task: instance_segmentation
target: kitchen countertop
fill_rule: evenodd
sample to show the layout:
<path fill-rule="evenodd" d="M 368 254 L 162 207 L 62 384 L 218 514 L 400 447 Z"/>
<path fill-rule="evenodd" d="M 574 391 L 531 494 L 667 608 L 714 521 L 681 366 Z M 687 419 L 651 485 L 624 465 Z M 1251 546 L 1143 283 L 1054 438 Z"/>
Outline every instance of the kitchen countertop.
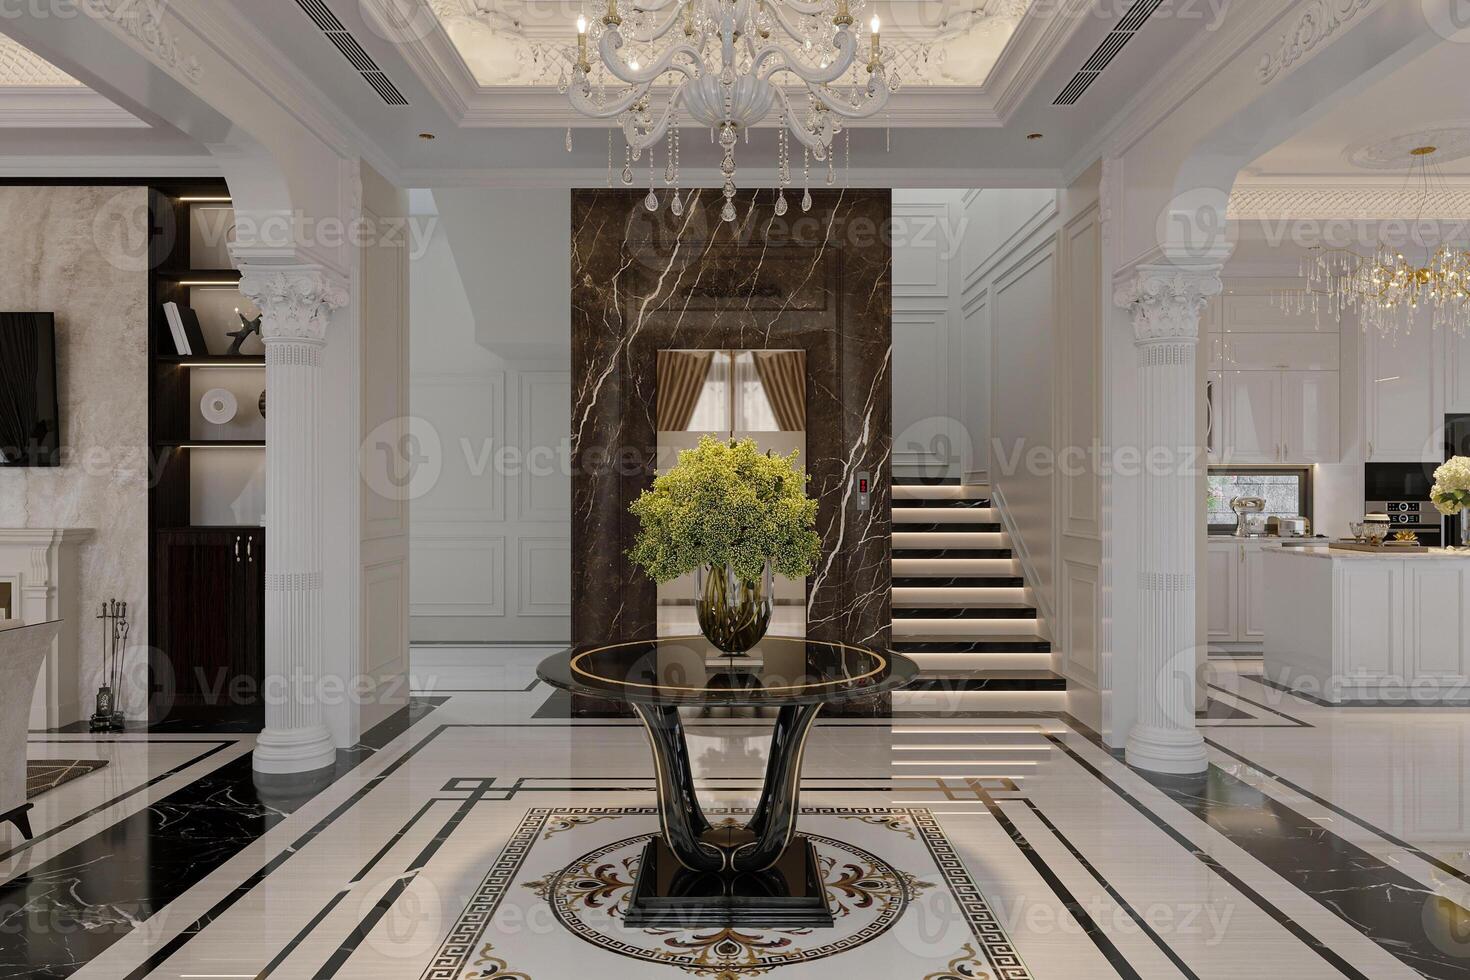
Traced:
<path fill-rule="evenodd" d="M 1426 551 L 1397 553 L 1388 550 L 1381 553 L 1332 549 L 1325 545 L 1281 550 L 1308 557 L 1335 560 L 1368 560 L 1372 561 L 1393 560 L 1455 560 L 1470 561 L 1470 551 L 1459 551 L 1443 548 L 1432 548 Z"/>

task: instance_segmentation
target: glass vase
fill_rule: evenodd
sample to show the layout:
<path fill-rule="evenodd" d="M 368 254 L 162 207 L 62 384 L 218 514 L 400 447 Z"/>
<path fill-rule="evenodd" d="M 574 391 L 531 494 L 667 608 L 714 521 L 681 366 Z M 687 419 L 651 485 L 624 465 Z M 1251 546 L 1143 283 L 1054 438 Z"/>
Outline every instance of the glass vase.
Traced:
<path fill-rule="evenodd" d="M 727 565 L 704 565 L 696 570 L 696 604 L 699 626 L 704 636 L 716 647 L 727 654 L 742 655 L 757 645 L 769 628 L 774 602 L 773 573 L 769 560 L 756 581 L 740 580 Z"/>

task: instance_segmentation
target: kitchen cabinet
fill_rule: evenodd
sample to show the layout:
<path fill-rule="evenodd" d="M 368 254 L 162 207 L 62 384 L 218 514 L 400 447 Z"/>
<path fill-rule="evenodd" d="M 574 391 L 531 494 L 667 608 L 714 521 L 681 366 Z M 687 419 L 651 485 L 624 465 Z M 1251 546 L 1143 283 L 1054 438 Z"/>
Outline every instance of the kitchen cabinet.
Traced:
<path fill-rule="evenodd" d="M 1264 551 L 1280 548 L 1277 542 L 1258 539 L 1226 539 L 1214 538 L 1207 543 L 1206 570 L 1207 610 L 1206 615 L 1207 639 L 1212 642 L 1258 644 L 1264 640 L 1266 628 L 1266 600 L 1264 570 Z"/>
<path fill-rule="evenodd" d="M 258 730 L 263 719 L 265 533 L 262 527 L 183 528 L 155 531 L 153 545 L 156 571 L 154 657 L 150 663 L 151 722 L 233 724 Z"/>
<path fill-rule="evenodd" d="M 1336 462 L 1340 457 L 1340 395 L 1337 371 L 1231 371 L 1225 377 L 1225 445 L 1220 459 L 1232 465 L 1291 463 L 1303 464 Z"/>
<path fill-rule="evenodd" d="M 1366 459 L 1370 462 L 1440 462 L 1443 458 L 1442 381 L 1434 367 L 1441 361 L 1435 355 L 1439 334 L 1420 322 L 1411 333 L 1385 338 L 1372 329 L 1363 335 Z"/>
<path fill-rule="evenodd" d="M 1230 642 L 1235 640 L 1236 603 L 1235 592 L 1238 576 L 1235 571 L 1236 549 L 1217 545 L 1213 542 L 1207 547 L 1206 564 L 1206 588 L 1207 592 L 1206 629 L 1208 639 L 1212 641 Z"/>
<path fill-rule="evenodd" d="M 1341 454 L 1339 374 L 1334 371 L 1289 371 L 1281 374 L 1282 433 L 1282 461 L 1302 464 L 1338 462 Z"/>
<path fill-rule="evenodd" d="M 1225 461 L 1231 464 L 1276 463 L 1281 461 L 1281 386 L 1279 372 L 1251 372 L 1231 371 L 1226 375 L 1225 412 Z"/>

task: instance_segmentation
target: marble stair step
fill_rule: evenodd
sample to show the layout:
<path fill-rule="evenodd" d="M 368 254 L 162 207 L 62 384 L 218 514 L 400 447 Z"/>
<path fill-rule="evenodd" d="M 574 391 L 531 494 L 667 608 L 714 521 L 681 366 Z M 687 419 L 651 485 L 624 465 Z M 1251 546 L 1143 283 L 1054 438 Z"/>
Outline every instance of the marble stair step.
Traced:
<path fill-rule="evenodd" d="M 1046 651 L 1038 652 L 999 651 L 991 652 L 962 651 L 950 652 L 926 652 L 906 650 L 898 650 L 918 664 L 924 676 L 937 676 L 974 670 L 1050 670 L 1052 663 L 1052 654 Z"/>
<path fill-rule="evenodd" d="M 990 493 L 990 486 L 978 485 L 905 485 L 895 481 L 892 486 L 892 498 L 896 501 L 943 501 L 989 499 Z"/>
<path fill-rule="evenodd" d="M 983 577 L 1016 578 L 1022 575 L 1020 563 L 1013 558 L 976 559 L 956 558 L 917 558 L 895 555 L 891 562 L 891 573 L 895 578 L 924 577 Z"/>
<path fill-rule="evenodd" d="M 922 676 L 913 684 L 906 688 L 904 692 L 939 691 L 1018 690 L 1065 690 L 1067 685 L 1064 677 L 1048 669 L 1001 669 L 985 667 L 968 670 L 954 670 Z"/>
<path fill-rule="evenodd" d="M 940 618 L 896 618 L 892 624 L 892 638 L 894 643 L 914 642 L 916 637 L 926 640 L 933 637 L 954 642 L 1005 642 L 1034 642 L 1039 635 L 1038 621 L 1034 616 L 984 620 L 980 622 L 971 620 Z"/>
<path fill-rule="evenodd" d="M 906 550 L 1009 550 L 1011 546 L 1009 536 L 1003 532 L 914 532 L 895 530 L 892 534 L 892 548 L 895 553 Z"/>
<path fill-rule="evenodd" d="M 956 587 L 950 586 L 896 587 L 892 588 L 892 603 L 894 608 L 909 608 L 926 606 L 956 608 L 990 606 L 1018 606 L 1034 608 L 1030 591 L 1023 587 Z"/>
<path fill-rule="evenodd" d="M 969 510 L 993 510 L 992 499 L 987 495 L 970 498 L 893 498 L 892 509 L 914 510 L 932 512 L 954 513 Z"/>
<path fill-rule="evenodd" d="M 903 525 L 942 523 L 952 525 L 983 525 L 973 530 L 993 530 L 999 527 L 999 513 L 992 507 L 932 507 L 894 507 L 891 512 L 894 530 L 909 530 Z"/>
<path fill-rule="evenodd" d="M 1051 641 L 1039 635 L 984 635 L 973 629 L 967 635 L 919 634 L 903 634 L 896 623 L 891 646 L 898 652 L 908 654 L 995 654 L 1027 653 L 1050 654 L 1052 647 Z M 984 627 L 992 627 L 994 623 L 984 623 Z"/>
<path fill-rule="evenodd" d="M 894 621 L 905 620 L 957 620 L 988 624 L 997 621 L 1019 620 L 1035 623 L 1036 609 L 1027 606 L 1006 604 L 997 606 L 971 605 L 960 607 L 947 607 L 931 605 L 911 607 L 893 607 L 892 614 Z"/>

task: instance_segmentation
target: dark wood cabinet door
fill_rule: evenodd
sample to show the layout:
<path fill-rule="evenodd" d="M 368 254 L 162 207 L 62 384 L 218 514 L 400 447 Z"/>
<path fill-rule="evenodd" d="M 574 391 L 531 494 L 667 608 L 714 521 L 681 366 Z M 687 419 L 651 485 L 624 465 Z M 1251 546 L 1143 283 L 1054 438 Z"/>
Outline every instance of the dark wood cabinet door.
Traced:
<path fill-rule="evenodd" d="M 263 718 L 261 687 L 263 676 L 263 533 L 258 529 L 171 529 L 155 533 L 154 644 L 158 650 L 152 672 L 150 722 L 155 725 L 257 727 Z"/>

